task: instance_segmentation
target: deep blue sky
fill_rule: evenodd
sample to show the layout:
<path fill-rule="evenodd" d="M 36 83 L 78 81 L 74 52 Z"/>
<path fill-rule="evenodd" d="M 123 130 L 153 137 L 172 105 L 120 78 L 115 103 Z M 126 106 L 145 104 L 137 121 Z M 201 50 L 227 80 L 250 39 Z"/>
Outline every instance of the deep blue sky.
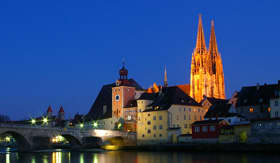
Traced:
<path fill-rule="evenodd" d="M 78 112 L 84 114 L 88 112 L 102 85 L 114 82 L 118 77 L 118 71 L 121 66 L 121 60 L 125 58 L 130 77 L 134 78 L 145 88 L 150 86 L 154 82 L 161 83 L 163 78 L 163 67 L 167 65 L 169 85 L 189 83 L 190 62 L 192 53 L 195 43 L 198 19 L 198 14 L 202 13 L 205 36 L 208 44 L 210 32 L 210 21 L 214 18 L 219 51 L 221 52 L 224 68 L 227 97 L 230 97 L 235 90 L 239 90 L 242 86 L 253 85 L 257 83 L 276 83 L 279 78 L 280 44 L 280 14 L 278 1 L 272 2 L 255 0 L 249 1 L 198 1 L 176 0 L 171 1 L 161 0 L 126 0 L 122 1 L 114 0 L 60 1 L 56 0 L 0 1 L 0 113 L 9 115 L 13 119 L 20 119 L 32 116 L 39 116 L 46 111 L 50 103 L 54 108 L 54 112 L 58 111 L 60 105 L 64 106 L 68 118 Z"/>

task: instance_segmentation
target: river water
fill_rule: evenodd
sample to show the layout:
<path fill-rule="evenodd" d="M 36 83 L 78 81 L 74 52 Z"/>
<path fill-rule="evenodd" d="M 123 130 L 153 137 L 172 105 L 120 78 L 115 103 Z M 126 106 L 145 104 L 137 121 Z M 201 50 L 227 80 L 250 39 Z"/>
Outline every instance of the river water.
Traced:
<path fill-rule="evenodd" d="M 0 157 L 0 163 L 71 163 L 131 163 L 173 163 L 171 162 L 178 163 L 233 163 L 274 163 L 272 162 L 280 163 L 280 154 L 258 153 L 209 153 L 201 152 L 197 153 L 183 152 L 148 152 L 126 151 L 94 151 L 78 152 L 63 150 L 53 150 L 51 151 L 39 151 L 23 153 L 17 152 L 1 152 Z"/>

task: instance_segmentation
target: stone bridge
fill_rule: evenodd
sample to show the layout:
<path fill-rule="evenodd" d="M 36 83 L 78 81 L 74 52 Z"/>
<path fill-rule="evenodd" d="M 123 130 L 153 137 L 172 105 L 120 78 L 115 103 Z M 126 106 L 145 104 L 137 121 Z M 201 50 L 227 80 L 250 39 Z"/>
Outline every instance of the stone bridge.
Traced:
<path fill-rule="evenodd" d="M 104 142 L 109 139 L 115 137 L 121 137 L 125 140 L 129 140 L 135 139 L 135 135 L 132 135 L 126 132 L 119 131 L 113 130 L 91 129 L 81 128 L 82 129 L 76 128 L 66 128 L 48 127 L 40 126 L 24 125 L 6 124 L 0 123 L 0 137 L 6 134 L 13 136 L 16 140 L 20 150 L 28 150 L 36 148 L 40 148 L 40 146 L 48 146 L 53 138 L 59 135 L 63 136 L 72 146 L 82 146 L 85 142 L 85 138 L 97 138 L 101 141 Z"/>

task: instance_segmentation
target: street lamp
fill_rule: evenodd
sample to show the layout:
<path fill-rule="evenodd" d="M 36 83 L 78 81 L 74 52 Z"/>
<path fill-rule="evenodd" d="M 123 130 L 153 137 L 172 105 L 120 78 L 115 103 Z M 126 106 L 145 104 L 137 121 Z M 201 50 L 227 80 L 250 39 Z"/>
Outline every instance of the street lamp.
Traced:
<path fill-rule="evenodd" d="M 43 118 L 43 122 L 44 124 L 48 123 L 48 118 L 46 117 Z"/>
<path fill-rule="evenodd" d="M 98 123 L 97 122 L 93 122 L 93 127 L 96 128 L 98 127 Z"/>
<path fill-rule="evenodd" d="M 34 119 L 32 119 L 31 122 L 32 125 L 35 125 L 36 124 L 36 120 Z"/>
<path fill-rule="evenodd" d="M 84 124 L 82 122 L 80 125 L 80 128 L 83 128 L 84 126 Z"/>

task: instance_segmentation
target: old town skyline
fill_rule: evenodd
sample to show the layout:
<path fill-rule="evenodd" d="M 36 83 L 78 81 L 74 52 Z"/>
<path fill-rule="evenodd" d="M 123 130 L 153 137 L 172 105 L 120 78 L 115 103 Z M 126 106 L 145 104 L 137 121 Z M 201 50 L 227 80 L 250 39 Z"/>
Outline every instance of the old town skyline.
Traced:
<path fill-rule="evenodd" d="M 239 90 L 242 86 L 253 85 L 257 83 L 270 83 L 277 80 L 277 73 L 276 69 L 278 56 L 276 56 L 278 37 L 277 29 L 279 24 L 273 20 L 273 12 L 268 12 L 265 16 L 256 17 L 249 15 L 242 18 L 233 11 L 226 12 L 224 17 L 210 9 L 206 12 L 198 11 L 182 14 L 186 6 L 179 8 L 178 4 L 174 4 L 180 10 L 171 16 L 165 15 L 158 15 L 151 9 L 146 13 L 134 13 L 139 20 L 135 21 L 127 15 L 124 22 L 117 22 L 109 16 L 98 15 L 95 20 L 107 28 L 99 36 L 90 29 L 95 23 L 90 18 L 94 13 L 80 21 L 74 19 L 72 15 L 68 15 L 60 26 L 56 26 L 60 19 L 51 20 L 54 15 L 41 13 L 33 6 L 31 10 L 39 12 L 38 17 L 33 17 L 33 22 L 27 18 L 34 14 L 27 11 L 21 16 L 26 22 L 15 19 L 16 24 L 21 25 L 21 33 L 10 34 L 15 30 L 19 29 L 8 19 L 4 17 L 1 28 L 7 33 L 1 32 L 1 53 L 3 57 L 1 61 L 1 72 L 2 76 L 1 85 L 1 111 L 15 119 L 25 118 L 43 113 L 50 103 L 58 109 L 60 105 L 64 106 L 66 112 L 72 116 L 77 112 L 87 113 L 94 100 L 103 84 L 114 82 L 118 77 L 117 72 L 121 66 L 121 59 L 125 58 L 127 66 L 130 71 L 130 76 L 136 79 L 145 89 L 155 82 L 162 85 L 164 64 L 167 68 L 169 85 L 184 84 L 189 83 L 191 54 L 195 44 L 198 12 L 203 14 L 205 33 L 210 33 L 210 20 L 214 17 L 217 38 L 223 61 L 226 86 L 226 94 L 229 98 L 235 90 Z M 54 32 L 63 30 L 67 23 L 73 25 L 60 34 Z M 169 14 L 172 9 L 167 7 L 164 13 Z M 121 13 L 112 18 L 122 17 L 126 13 Z M 40 29 L 46 23 L 50 23 L 49 27 Z M 108 20 L 113 27 L 109 27 L 104 20 Z M 104 35 L 105 31 L 112 30 L 110 34 Z M 102 25 L 95 28 L 102 31 Z M 112 8 L 116 9 L 120 6 L 116 4 Z M 249 24 L 253 24 L 254 29 L 249 28 Z M 20 108 L 23 113 L 16 113 Z M 264 62 L 268 57 L 270 63 Z M 55 14 L 61 14 L 58 9 Z M 45 22 L 39 19 L 45 17 Z M 141 23 L 141 28 L 135 27 Z M 163 17 L 169 21 L 162 21 Z M 87 33 L 91 37 L 84 37 Z M 45 12 L 48 8 L 42 7 Z M 6 30 L 12 26 L 12 30 Z M 209 35 L 205 36 L 209 41 Z M 119 44 L 115 40 L 121 40 Z M 154 14 L 154 18 L 149 17 Z M 253 13 L 258 11 L 254 9 Z M 138 32 L 144 34 L 135 34 Z"/>

